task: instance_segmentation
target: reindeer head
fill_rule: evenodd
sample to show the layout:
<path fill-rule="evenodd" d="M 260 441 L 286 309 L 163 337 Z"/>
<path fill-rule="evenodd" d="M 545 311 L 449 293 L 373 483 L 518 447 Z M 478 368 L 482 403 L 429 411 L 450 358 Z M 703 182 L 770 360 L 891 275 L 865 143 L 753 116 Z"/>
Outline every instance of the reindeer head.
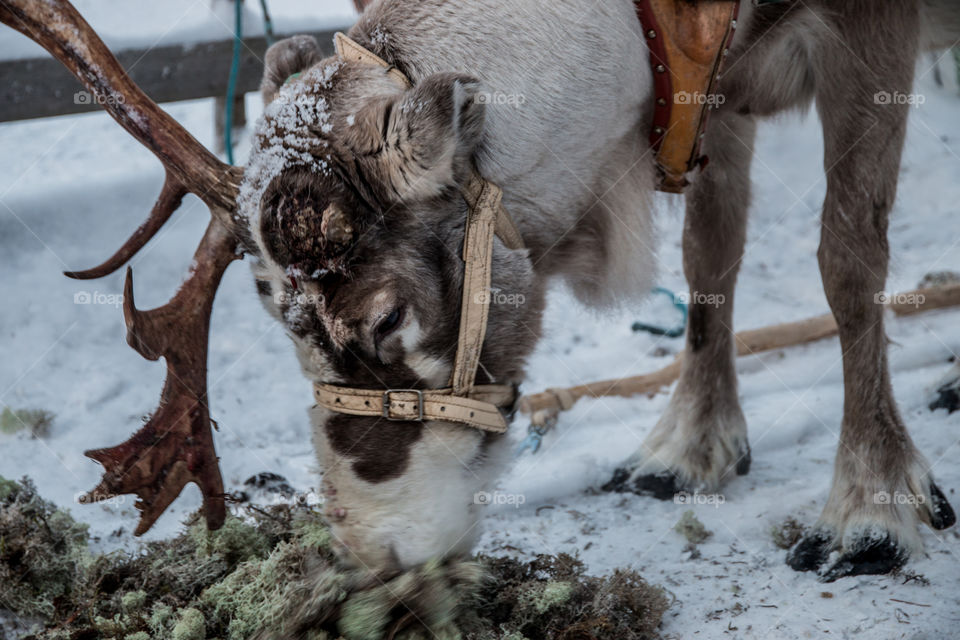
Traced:
<path fill-rule="evenodd" d="M 271 48 L 263 87 L 267 107 L 247 170 L 224 165 L 142 92 L 68 0 L 6 0 L 0 6 L 0 21 L 34 39 L 62 62 L 130 134 L 152 151 L 165 166 L 168 178 L 148 219 L 112 257 L 94 269 L 66 274 L 78 278 L 97 278 L 119 269 L 156 234 L 187 193 L 195 193 L 210 209 L 212 219 L 196 252 L 189 277 L 168 304 L 146 311 L 135 308 L 130 270 L 123 295 L 128 342 L 147 359 L 165 358 L 168 370 L 159 408 L 138 432 L 121 445 L 86 452 L 106 467 L 101 483 L 84 498 L 90 502 L 126 493 L 137 494 L 141 518 L 135 534 L 146 532 L 189 481 L 200 485 L 208 527 L 217 529 L 225 519 L 225 495 L 213 443 L 206 388 L 206 355 L 210 311 L 221 276 L 232 261 L 251 253 L 257 288 L 267 308 L 286 326 L 309 380 L 369 389 L 438 387 L 449 381 L 457 343 L 463 275 L 461 253 L 467 208 L 460 191 L 483 132 L 483 106 L 473 100 L 477 82 L 451 73 L 428 77 L 412 90 L 398 85 L 384 69 L 333 59 L 321 61 L 312 39 L 295 38 Z M 488 475 L 495 437 L 450 422 L 392 421 L 334 414 L 315 408 L 313 412 L 331 517 L 347 560 L 382 571 L 469 548 L 475 521 L 471 516 L 472 496 Z M 493 286 L 517 304 L 491 305 L 477 383 L 516 384 L 539 329 L 542 295 L 525 251 L 510 250 L 498 242 L 493 253 Z"/>
<path fill-rule="evenodd" d="M 472 157 L 483 137 L 484 105 L 475 99 L 479 82 L 458 74 L 433 74 L 409 89 L 380 67 L 334 58 L 321 60 L 313 39 L 300 36 L 277 44 L 269 50 L 263 92 L 266 105 L 239 198 L 239 212 L 250 227 L 256 284 L 265 306 L 285 327 L 294 342 L 303 371 L 311 381 L 367 389 L 435 389 L 449 386 L 457 346 L 464 272 L 462 250 L 468 208 L 461 191 L 472 170 Z M 488 479 L 495 464 L 498 436 L 444 421 L 391 421 L 384 418 L 349 416 L 314 407 L 315 442 L 322 462 L 328 513 L 347 561 L 376 568 L 405 566 L 470 548 L 476 531 L 473 498 Z M 519 384 L 524 360 L 538 336 L 543 297 L 525 250 L 510 250 L 496 240 L 493 258 L 492 298 L 477 383 Z"/>

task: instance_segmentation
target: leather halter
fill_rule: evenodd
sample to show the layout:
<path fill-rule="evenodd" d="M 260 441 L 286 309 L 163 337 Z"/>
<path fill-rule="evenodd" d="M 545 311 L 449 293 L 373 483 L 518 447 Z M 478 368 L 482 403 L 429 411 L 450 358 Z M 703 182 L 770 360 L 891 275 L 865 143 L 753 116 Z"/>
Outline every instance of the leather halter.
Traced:
<path fill-rule="evenodd" d="M 720 105 L 723 97 L 715 93 L 723 62 L 728 52 L 737 22 L 740 0 L 635 0 L 636 12 L 641 23 L 650 54 L 650 63 L 654 73 L 655 105 L 649 144 L 656 155 L 658 190 L 681 194 L 689 184 L 687 174 L 697 168 L 704 168 L 709 160 L 699 152 L 705 133 L 709 112 Z"/>
<path fill-rule="evenodd" d="M 502 193 L 499 187 L 474 172 L 462 190 L 462 194 L 469 207 L 463 249 L 464 277 L 458 345 L 451 382 L 448 388 L 430 390 L 408 389 L 370 390 L 318 383 L 314 383 L 314 396 L 318 405 L 339 413 L 407 421 L 438 420 L 463 424 L 486 431 L 501 433 L 506 432 L 507 424 L 498 407 L 512 407 L 517 397 L 516 387 L 509 385 L 474 385 L 487 325 L 493 251 L 493 235 L 497 235 L 509 249 L 523 248 L 522 237 L 502 203 Z M 342 33 L 336 33 L 335 38 L 336 53 L 344 60 L 382 66 L 388 75 L 402 87 L 408 88 L 412 85 L 404 74 Z"/>

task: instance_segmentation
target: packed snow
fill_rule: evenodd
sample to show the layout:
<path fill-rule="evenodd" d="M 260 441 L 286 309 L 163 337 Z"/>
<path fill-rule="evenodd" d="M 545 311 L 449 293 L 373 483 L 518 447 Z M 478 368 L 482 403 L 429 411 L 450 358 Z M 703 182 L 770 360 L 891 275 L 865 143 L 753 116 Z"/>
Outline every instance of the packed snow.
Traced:
<path fill-rule="evenodd" d="M 637 448 L 667 404 L 668 395 L 582 401 L 563 416 L 538 453 L 517 458 L 496 489 L 511 499 L 489 507 L 478 551 L 493 554 L 577 553 L 598 574 L 629 566 L 668 589 L 675 600 L 661 627 L 665 638 L 807 638 L 819 636 L 879 639 L 955 637 L 960 617 L 960 538 L 956 530 L 922 532 L 927 554 L 911 560 L 903 575 L 848 577 L 830 585 L 789 569 L 769 530 L 789 516 L 812 525 L 828 495 L 842 406 L 841 354 L 836 338 L 808 345 L 739 359 L 740 391 L 753 451 L 751 474 L 733 479 L 711 503 L 689 505 L 597 491 L 620 462 Z M 143 219 L 163 181 L 163 169 L 153 157 L 103 113 L 0 125 L 0 259 L 3 276 L 0 316 L 0 401 L 5 407 L 45 409 L 57 414 L 49 437 L 0 433 L 0 476 L 32 476 L 41 492 L 89 524 L 100 548 L 133 547 L 136 516 L 130 496 L 96 506 L 76 505 L 76 497 L 98 483 L 101 469 L 81 452 L 120 443 L 155 409 L 166 367 L 143 359 L 125 345 L 121 309 L 122 273 L 89 282 L 66 279 L 60 271 L 88 267 L 109 255 Z M 221 430 L 215 436 L 227 489 L 242 490 L 244 480 L 261 471 L 280 473 L 301 492 L 317 486 L 319 473 L 309 438 L 310 385 L 300 374 L 291 343 L 262 308 L 245 265 L 228 270 L 213 311 L 209 364 L 210 405 Z M 817 267 L 818 215 L 826 187 L 822 172 L 822 140 L 816 114 L 784 116 L 761 126 L 753 172 L 755 188 L 747 249 L 737 293 L 735 319 L 741 330 L 828 312 Z M 936 87 L 927 60 L 919 68 L 917 90 L 926 101 L 912 109 L 899 191 L 890 226 L 892 260 L 888 291 L 911 290 L 929 271 L 960 271 L 960 101 L 956 86 Z M 595 316 L 559 289 L 550 294 L 545 337 L 530 362 L 526 392 L 657 370 L 670 362 L 684 341 L 631 332 L 633 319 L 668 319 L 658 300 L 614 315 Z M 960 509 L 960 414 L 926 410 L 929 394 L 960 349 L 960 309 L 887 319 L 894 389 L 900 408 L 948 499 Z M 155 239 L 133 260 L 138 308 L 151 308 L 168 300 L 184 277 L 207 220 L 206 208 L 192 196 Z M 684 291 L 680 247 L 682 211 L 674 197 L 660 196 L 658 285 Z M 213 147 L 212 100 L 165 105 L 201 142 Z M 179 530 L 181 519 L 200 505 L 199 492 L 191 485 L 144 538 L 164 538 Z M 713 535 L 693 550 L 673 526 L 689 508 Z M 522 415 L 509 436 L 518 443 L 527 433 Z M 259 112 L 259 96 L 247 96 L 251 123 Z M 96 25 L 96 2 L 79 3 Z"/>

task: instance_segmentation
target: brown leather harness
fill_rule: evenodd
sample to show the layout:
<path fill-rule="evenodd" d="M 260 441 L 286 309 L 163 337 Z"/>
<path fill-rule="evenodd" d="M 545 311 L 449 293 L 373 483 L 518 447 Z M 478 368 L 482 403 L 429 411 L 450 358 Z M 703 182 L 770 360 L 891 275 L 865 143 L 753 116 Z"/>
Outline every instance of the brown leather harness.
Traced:
<path fill-rule="evenodd" d="M 486 293 L 490 288 L 494 234 L 509 248 L 521 248 L 524 241 L 501 201 L 502 194 L 498 186 L 475 173 L 461 192 L 469 208 L 463 250 L 464 278 L 458 346 L 449 387 L 431 390 L 409 389 L 369 390 L 315 382 L 314 395 L 317 404 L 338 413 L 410 421 L 439 420 L 467 425 L 485 431 L 501 433 L 508 427 L 502 413 L 510 411 L 516 400 L 516 390 L 512 385 L 474 384 L 486 330 L 488 306 Z M 686 174 L 707 163 L 699 151 L 709 112 L 717 102 L 711 99 L 736 25 L 740 0 L 635 0 L 635 5 L 650 52 L 650 61 L 654 71 L 655 109 L 649 145 L 655 151 L 658 171 L 657 189 L 680 194 L 689 183 Z M 411 86 L 405 74 L 340 32 L 335 37 L 336 52 L 344 60 L 379 66 L 402 88 Z"/>
<path fill-rule="evenodd" d="M 689 184 L 687 174 L 706 165 L 708 159 L 699 152 L 710 112 L 722 103 L 722 96 L 715 93 L 723 63 L 732 41 L 739 10 L 739 0 L 635 0 L 636 12 L 641 23 L 650 54 L 649 59 L 653 71 L 655 95 L 654 117 L 650 135 L 650 145 L 656 156 L 658 190 L 681 194 Z"/>

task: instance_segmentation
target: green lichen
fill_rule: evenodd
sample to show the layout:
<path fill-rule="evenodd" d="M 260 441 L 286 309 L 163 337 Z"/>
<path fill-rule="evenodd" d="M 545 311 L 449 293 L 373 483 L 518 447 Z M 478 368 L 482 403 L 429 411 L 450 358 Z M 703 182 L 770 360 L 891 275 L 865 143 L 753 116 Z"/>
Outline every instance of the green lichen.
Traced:
<path fill-rule="evenodd" d="M 22 431 L 29 431 L 34 438 L 44 438 L 49 432 L 55 416 L 51 412 L 40 409 L 12 409 L 6 405 L 0 413 L 0 432 L 7 434 L 12 434 Z"/>
<path fill-rule="evenodd" d="M 152 608 L 150 617 L 147 622 L 148 627 L 150 631 L 155 638 L 165 638 L 171 630 L 176 618 L 175 612 L 171 606 L 163 603 L 157 603 Z"/>
<path fill-rule="evenodd" d="M 30 482 L 14 483 L 0 479 L 0 597 L 0 604 L 20 614 L 33 610 L 49 625 L 31 640 L 69 640 L 88 636 L 113 640 L 197 640 L 370 640 L 390 637 L 399 640 L 538 640 L 586 638 L 593 640 L 639 640 L 653 637 L 667 603 L 662 591 L 631 572 L 616 572 L 606 579 L 585 576 L 582 563 L 568 556 L 541 556 L 527 563 L 505 558 L 480 558 L 476 561 L 432 561 L 394 576 L 372 576 L 366 571 L 346 569 L 337 564 L 330 543 L 330 534 L 316 511 L 304 505 L 247 507 L 243 518 L 231 514 L 221 531 L 207 534 L 197 515 L 190 520 L 184 534 L 166 541 L 146 543 L 140 552 L 89 556 L 85 528 L 37 497 Z M 22 576 L 37 576 L 52 560 L 58 566 L 73 557 L 55 580 L 25 581 Z M 8 555 L 11 543 L 19 549 L 28 543 L 37 545 L 29 555 Z M 19 598 L 8 597 L 15 585 Z M 25 582 L 33 589 L 22 593 Z"/>
<path fill-rule="evenodd" d="M 706 529 L 706 527 L 697 519 L 692 510 L 688 510 L 683 513 L 681 518 L 676 524 L 674 528 L 677 532 L 684 536 L 691 544 L 697 544 L 701 543 L 711 536 L 712 532 Z"/>
<path fill-rule="evenodd" d="M 204 615 L 201 611 L 195 608 L 186 608 L 181 614 L 180 619 L 174 627 L 172 633 L 172 640 L 205 640 L 206 636 L 206 627 Z"/>
<path fill-rule="evenodd" d="M 129 614 L 142 612 L 147 601 L 148 594 L 141 590 L 142 591 L 137 591 L 125 593 L 121 598 L 121 605 L 125 613 Z"/>
<path fill-rule="evenodd" d="M 209 531 L 203 523 L 198 523 L 191 527 L 190 532 L 195 541 L 199 557 L 208 557 L 219 555 L 232 564 L 243 562 L 254 558 L 261 559 L 266 557 L 270 550 L 269 542 L 266 536 L 253 526 L 244 522 L 236 517 L 228 517 L 221 528 L 215 531 Z"/>
<path fill-rule="evenodd" d="M 26 479 L 17 484 L 0 478 L 0 608 L 8 609 L 29 617 L 49 618 L 57 614 L 58 602 L 67 601 L 77 592 L 77 579 L 88 562 L 87 552 L 88 532 L 86 525 L 78 523 L 66 512 L 39 497 L 32 482 Z"/>
<path fill-rule="evenodd" d="M 533 605 L 537 613 L 544 613 L 553 607 L 561 605 L 568 601 L 573 591 L 573 585 L 567 582 L 554 582 L 552 581 L 545 584 L 542 591 L 537 598 L 533 601 Z"/>

